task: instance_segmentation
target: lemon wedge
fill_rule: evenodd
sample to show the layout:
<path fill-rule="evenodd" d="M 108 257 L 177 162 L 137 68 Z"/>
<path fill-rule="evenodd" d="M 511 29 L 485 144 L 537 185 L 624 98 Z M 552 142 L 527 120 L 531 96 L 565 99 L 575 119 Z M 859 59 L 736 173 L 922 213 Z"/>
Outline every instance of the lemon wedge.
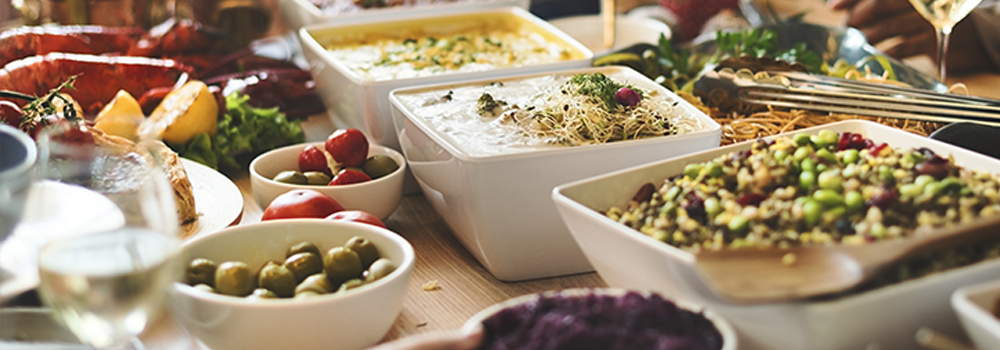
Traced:
<path fill-rule="evenodd" d="M 158 137 L 168 143 L 178 145 L 184 144 L 199 134 L 206 133 L 210 136 L 214 136 L 217 132 L 218 114 L 219 106 L 214 96 L 209 90 L 206 84 L 200 81 L 192 80 L 166 95 L 163 100 L 151 114 L 147 123 L 143 124 L 140 134 Z"/>
<path fill-rule="evenodd" d="M 95 127 L 103 131 L 107 134 L 118 136 L 132 140 L 137 140 L 138 127 L 145 120 L 145 116 L 139 104 L 135 98 L 125 90 L 119 90 L 115 96 L 97 115 L 95 122 Z"/>

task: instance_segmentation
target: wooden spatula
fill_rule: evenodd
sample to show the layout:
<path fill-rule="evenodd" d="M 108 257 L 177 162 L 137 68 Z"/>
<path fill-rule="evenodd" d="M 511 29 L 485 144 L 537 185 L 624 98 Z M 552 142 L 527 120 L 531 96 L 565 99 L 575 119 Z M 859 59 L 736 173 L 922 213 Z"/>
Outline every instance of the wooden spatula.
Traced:
<path fill-rule="evenodd" d="M 878 242 L 857 246 L 804 247 L 788 249 L 744 249 L 700 252 L 696 256 L 696 265 L 702 279 L 709 288 L 723 298 L 739 303 L 779 302 L 821 296 L 845 291 L 872 279 L 888 267 L 912 257 L 937 250 L 991 240 L 1000 240 L 1000 216 L 967 224 L 935 230 L 931 233 L 895 240 Z"/>

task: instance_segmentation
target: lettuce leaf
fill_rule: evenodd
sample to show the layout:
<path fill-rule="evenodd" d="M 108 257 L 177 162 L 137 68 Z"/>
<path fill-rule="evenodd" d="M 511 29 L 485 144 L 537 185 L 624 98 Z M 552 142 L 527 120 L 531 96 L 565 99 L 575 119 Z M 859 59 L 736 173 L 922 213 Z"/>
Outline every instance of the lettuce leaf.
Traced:
<path fill-rule="evenodd" d="M 256 108 L 248 104 L 249 96 L 236 92 L 226 95 L 226 111 L 219 121 L 217 136 L 211 137 L 202 133 L 187 143 L 178 151 L 180 155 L 226 173 L 231 173 L 245 169 L 251 159 L 262 152 L 286 145 L 304 142 L 304 133 L 298 121 L 291 121 L 276 108 Z"/>

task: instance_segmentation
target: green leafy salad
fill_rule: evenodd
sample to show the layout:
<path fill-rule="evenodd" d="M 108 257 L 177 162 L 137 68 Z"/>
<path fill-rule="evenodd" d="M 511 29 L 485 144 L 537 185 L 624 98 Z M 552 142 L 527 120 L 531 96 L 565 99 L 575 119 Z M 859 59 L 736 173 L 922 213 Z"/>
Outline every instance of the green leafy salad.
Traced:
<path fill-rule="evenodd" d="M 226 111 L 218 122 L 218 134 L 213 137 L 203 133 L 197 136 L 176 150 L 179 155 L 227 173 L 243 169 L 253 157 L 265 151 L 284 145 L 304 142 L 304 133 L 298 121 L 288 120 L 284 113 L 279 112 L 278 108 L 255 108 L 248 103 L 249 97 L 238 92 L 226 95 L 225 102 Z"/>

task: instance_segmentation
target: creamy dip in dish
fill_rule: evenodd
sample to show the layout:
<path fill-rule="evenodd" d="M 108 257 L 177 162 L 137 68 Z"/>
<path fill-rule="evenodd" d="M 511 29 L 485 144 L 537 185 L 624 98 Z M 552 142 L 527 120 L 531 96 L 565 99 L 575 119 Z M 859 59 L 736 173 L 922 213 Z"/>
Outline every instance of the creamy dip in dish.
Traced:
<path fill-rule="evenodd" d="M 607 108 L 602 100 L 579 95 L 572 75 L 549 75 L 478 85 L 457 86 L 452 88 L 395 95 L 400 104 L 414 116 L 426 122 L 439 133 L 451 139 L 451 143 L 469 155 L 479 157 L 518 153 L 580 145 L 680 134 L 705 129 L 701 122 L 677 106 L 678 101 L 654 90 L 643 91 L 641 101 L 633 106 L 614 106 Z M 624 86 L 628 83 L 625 73 L 613 72 L 607 76 L 611 81 Z M 636 127 L 636 120 L 640 124 L 657 124 L 656 127 Z M 570 129 L 578 130 L 570 135 L 559 132 Z M 608 134 L 600 134 L 595 128 L 609 130 Z"/>
<path fill-rule="evenodd" d="M 430 76 L 451 72 L 472 72 L 503 68 L 559 62 L 571 59 L 571 53 L 563 47 L 526 28 L 518 29 L 478 29 L 442 36 L 381 38 L 356 44 L 339 45 L 326 47 L 332 57 L 365 79 L 379 81 Z"/>

